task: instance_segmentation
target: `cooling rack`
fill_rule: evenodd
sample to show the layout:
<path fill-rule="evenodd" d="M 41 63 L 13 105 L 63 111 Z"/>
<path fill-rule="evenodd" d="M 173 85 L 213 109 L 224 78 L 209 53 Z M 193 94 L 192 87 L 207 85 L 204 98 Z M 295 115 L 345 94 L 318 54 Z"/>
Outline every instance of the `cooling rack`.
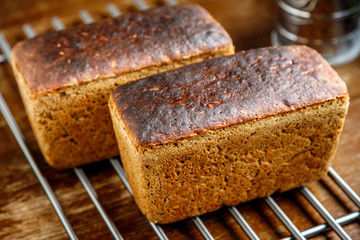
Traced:
<path fill-rule="evenodd" d="M 329 212 L 307 187 L 302 187 L 297 190 L 312 205 L 326 222 L 302 231 L 298 229 L 290 218 L 282 209 L 272 196 L 268 196 L 262 199 L 280 221 L 287 228 L 291 235 L 285 239 L 306 239 L 318 235 L 323 232 L 332 230 L 342 239 L 351 239 L 342 226 L 352 222 L 360 218 L 360 211 L 356 211 L 342 216 L 338 218 L 334 218 Z M 23 135 L 14 118 L 14 117 L 0 91 L 0 109 L 3 116 L 33 171 L 38 179 L 64 228 L 70 239 L 78 239 L 77 235 L 69 221 L 67 216 L 64 211 L 58 198 L 55 194 L 51 186 L 39 167 L 37 162 L 32 155 Z M 82 167 L 73 168 L 74 172 L 83 186 L 114 239 L 123 239 L 121 233 L 121 229 L 118 229 L 102 204 L 94 188 Z M 360 198 L 344 180 L 337 173 L 334 169 L 330 167 L 328 175 L 340 188 L 355 205 L 360 210 Z M 245 219 L 236 206 L 226 207 L 230 214 L 250 239 L 260 239 L 249 223 Z M 132 191 L 126 178 L 126 174 L 118 158 L 112 158 L 107 160 L 114 169 L 129 193 L 132 197 Z M 0 55 L 0 64 L 10 60 L 11 48 L 7 40 L 2 32 L 0 32 L 0 47 L 2 51 Z M 202 220 L 200 216 L 190 218 L 198 230 L 205 239 L 215 239 Z M 148 221 L 151 227 L 159 239 L 169 239 L 162 226 Z M 112 3 L 108 3 L 105 7 L 112 17 L 120 16 L 122 13 L 116 5 Z M 22 26 L 23 32 L 27 38 L 32 38 L 37 35 L 31 24 L 27 23 Z M 88 24 L 94 21 L 89 13 L 84 9 L 79 11 L 78 16 L 84 24 Z M 51 18 L 51 24 L 56 31 L 63 30 L 65 26 L 59 17 L 55 16 Z M 135 0 L 134 3 L 138 10 L 144 10 L 149 8 L 148 4 L 142 0 Z M 164 0 L 164 4 L 171 5 L 177 4 L 176 0 Z"/>

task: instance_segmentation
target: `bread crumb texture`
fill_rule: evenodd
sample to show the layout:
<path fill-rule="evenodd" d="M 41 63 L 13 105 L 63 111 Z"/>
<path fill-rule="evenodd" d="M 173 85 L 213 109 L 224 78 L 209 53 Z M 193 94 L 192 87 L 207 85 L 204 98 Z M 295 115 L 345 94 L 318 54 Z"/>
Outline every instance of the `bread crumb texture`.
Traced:
<path fill-rule="evenodd" d="M 16 67 L 14 71 L 28 116 L 40 148 L 46 160 L 52 167 L 60 169 L 69 168 L 90 163 L 111 157 L 118 156 L 119 153 L 107 104 L 111 90 L 122 84 L 186 65 L 233 53 L 233 47 L 221 49 L 192 58 L 170 63 L 166 65 L 148 68 L 142 70 L 120 75 L 116 77 L 102 79 L 52 92 L 39 97 L 34 97 L 29 90 L 25 83 L 23 77 Z"/>
<path fill-rule="evenodd" d="M 61 169 L 82 165 L 115 156 L 119 154 L 107 104 L 111 90 L 120 85 L 161 72 L 220 56 L 232 54 L 234 50 L 231 39 L 221 25 L 215 21 L 207 11 L 198 5 L 185 4 L 169 7 L 152 8 L 146 11 L 128 13 L 119 17 L 43 35 L 17 43 L 12 52 L 12 65 L 28 116 L 40 148 L 46 160 L 51 166 Z"/>
<path fill-rule="evenodd" d="M 324 59 L 315 50 L 302 46 L 288 46 L 256 49 L 187 66 L 123 85 L 113 90 L 109 103 L 121 157 L 136 201 L 143 213 L 152 221 L 160 223 L 169 223 L 216 210 L 225 205 L 234 205 L 257 198 L 266 196 L 278 191 L 285 191 L 308 183 L 324 176 L 333 158 L 339 139 L 348 107 L 349 99 L 346 85 Z"/>
<path fill-rule="evenodd" d="M 139 146 L 126 127 L 118 114 L 112 115 L 120 150 L 121 157 L 136 201 L 142 211 L 150 221 L 161 223 L 169 223 L 216 210 L 225 205 L 232 206 L 247 201 L 269 195 L 277 191 L 284 191 L 295 188 L 319 179 L 325 175 L 334 155 L 338 143 L 348 106 L 348 98 L 344 97 L 295 111 L 245 123 L 210 131 L 188 138 L 161 145 L 143 148 Z M 113 113 L 115 113 L 114 104 L 110 104 Z"/>

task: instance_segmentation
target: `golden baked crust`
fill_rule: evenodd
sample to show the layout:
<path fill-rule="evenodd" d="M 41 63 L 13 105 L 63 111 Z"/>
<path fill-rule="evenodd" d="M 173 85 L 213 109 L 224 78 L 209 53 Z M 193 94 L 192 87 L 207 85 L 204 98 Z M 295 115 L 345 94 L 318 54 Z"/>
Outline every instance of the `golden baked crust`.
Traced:
<path fill-rule="evenodd" d="M 107 104 L 111 90 L 117 86 L 158 73 L 215 57 L 232 54 L 234 50 L 231 39 L 223 28 L 202 8 L 196 5 L 188 4 L 171 7 L 163 7 L 142 12 L 125 14 L 121 17 L 54 33 L 46 34 L 17 44 L 12 53 L 11 62 L 25 107 L 31 124 L 40 148 L 46 160 L 51 166 L 61 169 L 82 165 L 115 156 L 119 154 Z"/>
<path fill-rule="evenodd" d="M 158 75 L 122 86 L 114 90 L 108 102 L 123 164 L 136 201 L 144 215 L 151 221 L 162 223 L 169 223 L 216 210 L 225 205 L 234 205 L 257 198 L 266 196 L 278 191 L 285 191 L 319 179 L 325 175 L 332 160 L 339 140 L 349 103 L 349 99 L 346 86 L 326 62 L 314 51 L 305 47 L 292 46 L 254 50 L 212 60 Z M 151 124 L 156 120 L 153 131 L 147 130 L 141 136 L 138 126 Z M 125 93 L 136 85 L 138 90 L 131 98 Z M 191 82 L 192 90 L 182 87 Z M 168 113 L 163 112 L 163 106 L 170 108 Z M 145 108 L 139 108 L 137 104 L 141 102 Z M 170 79 L 160 83 L 158 79 Z M 158 137 L 157 132 L 166 135 Z M 138 111 L 126 111 L 131 108 Z"/>
<path fill-rule="evenodd" d="M 127 13 L 117 18 L 64 30 L 50 33 L 20 42 L 14 47 L 12 55 L 32 94 L 39 95 L 58 89 L 72 86 L 103 78 L 116 76 L 125 73 L 139 70 L 150 67 L 163 65 L 173 61 L 178 61 L 185 58 L 189 58 L 226 46 L 232 46 L 232 40 L 222 26 L 216 22 L 208 12 L 200 6 L 192 4 L 186 4 L 170 7 L 160 7 L 138 12 Z"/>
<path fill-rule="evenodd" d="M 161 144 L 181 138 L 187 137 L 200 132 L 249 121 L 287 112 L 339 97 L 348 95 L 346 85 L 322 57 L 314 50 L 304 46 L 288 46 L 258 49 L 237 53 L 231 56 L 216 59 L 192 65 L 127 84 L 114 90 L 112 94 L 122 118 L 127 126 L 139 143 L 144 146 Z"/>

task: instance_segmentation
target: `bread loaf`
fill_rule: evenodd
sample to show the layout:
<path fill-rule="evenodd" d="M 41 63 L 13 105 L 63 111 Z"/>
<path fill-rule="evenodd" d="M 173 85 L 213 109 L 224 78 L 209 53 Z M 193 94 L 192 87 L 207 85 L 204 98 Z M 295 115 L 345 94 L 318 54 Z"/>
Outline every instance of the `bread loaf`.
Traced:
<path fill-rule="evenodd" d="M 14 47 L 11 59 L 12 65 L 29 119 L 42 152 L 49 164 L 56 168 L 68 168 L 119 155 L 108 109 L 107 103 L 111 90 L 119 85 L 157 73 L 218 56 L 233 54 L 232 40 L 224 29 L 200 6 L 191 4 L 170 7 L 160 7 L 141 12 L 134 12 L 123 15 L 117 18 L 39 36 L 19 43 Z"/>
<path fill-rule="evenodd" d="M 120 150 L 121 159 L 136 201 L 142 211 L 151 222 L 168 223 L 216 210 L 225 205 L 234 205 L 271 194 L 277 191 L 285 191 L 319 179 L 326 174 L 338 144 L 349 102 L 348 92 L 345 84 L 331 67 L 315 50 L 302 46 L 287 46 L 252 50 L 191 65 L 120 86 L 113 91 L 109 101 L 111 115 Z"/>

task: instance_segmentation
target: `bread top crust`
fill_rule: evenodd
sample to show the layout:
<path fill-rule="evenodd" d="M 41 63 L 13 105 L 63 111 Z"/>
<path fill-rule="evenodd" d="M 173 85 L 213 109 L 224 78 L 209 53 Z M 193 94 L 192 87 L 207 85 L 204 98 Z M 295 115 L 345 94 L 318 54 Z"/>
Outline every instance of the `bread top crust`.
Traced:
<path fill-rule="evenodd" d="M 281 113 L 289 112 L 341 97 L 348 96 L 346 85 L 324 59 L 314 50 L 304 46 L 283 46 L 258 49 L 237 53 L 231 56 L 212 59 L 204 62 L 186 66 L 175 70 L 159 74 L 137 81 L 120 86 L 113 91 L 111 96 L 116 105 L 118 112 L 129 130 L 141 146 L 146 146 L 162 144 L 197 134 L 209 130 L 259 119 Z"/>
<path fill-rule="evenodd" d="M 232 41 L 229 35 L 217 21 L 202 7 L 192 4 L 185 4 L 169 7 L 165 6 L 144 11 L 128 13 L 116 18 L 38 36 L 32 39 L 19 42 L 14 48 L 12 54 L 13 61 L 29 87 L 32 94 L 41 95 L 59 89 L 84 83 L 96 79 L 115 76 L 124 73 L 138 70 L 148 67 L 161 65 L 184 58 L 204 53 L 228 46 L 232 46 Z"/>

